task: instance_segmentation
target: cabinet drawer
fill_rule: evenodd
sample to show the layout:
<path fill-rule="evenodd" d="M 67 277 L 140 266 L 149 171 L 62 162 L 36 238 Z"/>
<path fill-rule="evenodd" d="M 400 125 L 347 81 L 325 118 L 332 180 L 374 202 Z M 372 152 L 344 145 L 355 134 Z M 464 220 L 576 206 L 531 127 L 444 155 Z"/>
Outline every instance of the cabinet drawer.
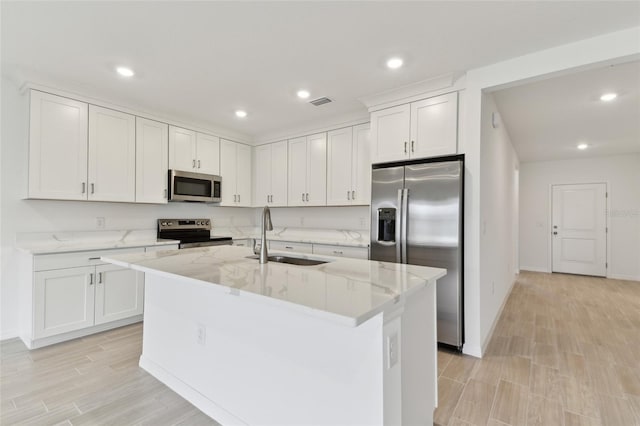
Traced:
<path fill-rule="evenodd" d="M 281 241 L 269 241 L 269 249 L 273 251 L 286 251 L 304 253 L 313 253 L 312 244 L 304 243 Z"/>
<path fill-rule="evenodd" d="M 115 249 L 77 252 L 40 255 L 35 255 L 33 263 L 34 271 L 39 271 L 88 266 L 99 265 L 105 263 L 99 260 L 101 256 L 114 255 L 132 253 L 141 253 L 145 250 L 142 246 L 137 248 Z"/>
<path fill-rule="evenodd" d="M 364 247 L 339 246 L 335 245 L 313 244 L 313 254 L 325 255 L 339 257 L 343 257 L 363 259 L 368 259 L 368 249 Z"/>

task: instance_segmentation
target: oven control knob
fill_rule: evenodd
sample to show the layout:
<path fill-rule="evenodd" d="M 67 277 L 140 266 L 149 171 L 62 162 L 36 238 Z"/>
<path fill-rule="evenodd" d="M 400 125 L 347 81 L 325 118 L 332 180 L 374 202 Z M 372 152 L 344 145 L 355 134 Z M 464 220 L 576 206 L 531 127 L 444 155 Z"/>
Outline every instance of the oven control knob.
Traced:
<path fill-rule="evenodd" d="M 167 222 L 167 226 L 172 226 L 173 224 L 173 222 Z"/>
<path fill-rule="evenodd" d="M 161 222 L 161 226 L 166 226 L 167 224 L 167 222 Z"/>
<path fill-rule="evenodd" d="M 201 221 L 196 221 L 196 225 L 198 225 L 198 226 L 202 224 Z"/>

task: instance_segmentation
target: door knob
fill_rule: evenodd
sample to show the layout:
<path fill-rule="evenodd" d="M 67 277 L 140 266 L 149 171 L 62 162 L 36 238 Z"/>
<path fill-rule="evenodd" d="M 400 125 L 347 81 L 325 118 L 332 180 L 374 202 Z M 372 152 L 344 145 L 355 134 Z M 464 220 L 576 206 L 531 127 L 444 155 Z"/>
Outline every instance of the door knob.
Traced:
<path fill-rule="evenodd" d="M 557 231 L 556 233 L 554 230 L 553 235 L 557 235 Z"/>

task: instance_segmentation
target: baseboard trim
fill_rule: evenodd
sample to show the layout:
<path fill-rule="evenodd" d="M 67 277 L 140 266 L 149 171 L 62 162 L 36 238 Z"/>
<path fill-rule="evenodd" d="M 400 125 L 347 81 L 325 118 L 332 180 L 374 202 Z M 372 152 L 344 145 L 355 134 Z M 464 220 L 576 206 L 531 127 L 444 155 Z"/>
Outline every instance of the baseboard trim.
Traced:
<path fill-rule="evenodd" d="M 635 281 L 640 281 L 640 276 L 635 276 L 620 274 L 611 274 L 607 276 L 607 278 L 612 279 L 622 280 Z"/>
<path fill-rule="evenodd" d="M 493 321 L 492 325 L 489 332 L 484 340 L 482 344 L 480 359 L 484 353 L 486 353 L 487 347 L 493 335 L 496 326 L 498 321 L 502 314 L 514 285 L 517 279 L 517 274 L 515 279 L 513 279 L 508 291 L 506 293 L 499 310 Z"/>
<path fill-rule="evenodd" d="M 551 273 L 551 271 L 546 268 L 541 267 L 525 266 L 520 266 L 520 271 L 542 272 L 545 273 Z"/>
<path fill-rule="evenodd" d="M 143 352 L 139 362 L 139 366 L 204 413 L 219 423 L 225 425 L 250 425 L 218 405 L 196 390 L 153 361 L 145 357 Z"/>
<path fill-rule="evenodd" d="M 10 330 L 6 331 L 3 331 L 0 335 L 0 341 L 3 341 L 11 339 L 18 338 L 19 336 L 19 331 L 17 330 Z"/>

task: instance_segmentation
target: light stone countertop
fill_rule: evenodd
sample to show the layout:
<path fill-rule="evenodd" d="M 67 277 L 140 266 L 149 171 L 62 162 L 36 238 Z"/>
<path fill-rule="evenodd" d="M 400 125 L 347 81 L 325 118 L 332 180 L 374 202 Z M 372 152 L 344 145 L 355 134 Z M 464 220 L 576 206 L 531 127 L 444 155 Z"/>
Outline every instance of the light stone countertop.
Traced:
<path fill-rule="evenodd" d="M 117 231 L 95 231 L 73 232 L 31 233 L 18 234 L 16 241 L 16 248 L 33 255 L 50 254 L 83 251 L 155 246 L 174 245 L 180 242 L 175 240 L 157 240 L 155 230 L 121 230 Z"/>
<path fill-rule="evenodd" d="M 327 260 L 328 263 L 312 266 L 301 266 L 272 262 L 262 265 L 257 260 L 246 258 L 254 253 L 249 247 L 215 246 L 175 251 L 159 251 L 102 257 L 103 261 L 168 278 L 173 278 L 187 283 L 210 284 L 221 294 L 249 298 L 260 303 L 267 303 L 298 311 L 348 326 L 357 326 L 381 312 L 394 310 L 403 304 L 413 293 L 446 274 L 446 270 L 438 268 L 364 260 L 299 254 L 290 257 L 296 257 Z"/>

